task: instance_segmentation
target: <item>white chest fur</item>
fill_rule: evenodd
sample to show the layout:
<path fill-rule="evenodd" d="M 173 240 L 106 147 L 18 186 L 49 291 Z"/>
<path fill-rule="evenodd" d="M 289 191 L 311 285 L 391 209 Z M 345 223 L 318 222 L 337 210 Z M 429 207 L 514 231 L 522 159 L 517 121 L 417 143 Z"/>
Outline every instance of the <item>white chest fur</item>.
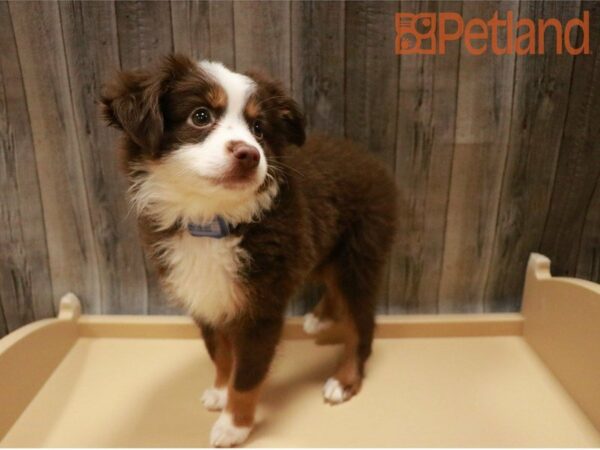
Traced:
<path fill-rule="evenodd" d="M 192 316 L 200 318 L 210 323 L 216 323 L 234 316 L 240 311 L 244 303 L 244 293 L 239 282 L 239 270 L 248 257 L 247 253 L 239 247 L 240 237 L 229 237 L 218 239 L 207 237 L 195 237 L 184 232 L 164 241 L 160 245 L 163 260 L 169 268 L 164 283 L 170 293 Z"/>

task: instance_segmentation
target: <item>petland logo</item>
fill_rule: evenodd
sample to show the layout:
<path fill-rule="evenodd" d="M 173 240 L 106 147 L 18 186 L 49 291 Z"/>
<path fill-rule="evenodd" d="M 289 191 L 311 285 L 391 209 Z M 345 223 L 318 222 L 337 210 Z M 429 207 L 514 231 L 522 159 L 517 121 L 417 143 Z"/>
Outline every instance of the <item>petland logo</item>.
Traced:
<path fill-rule="evenodd" d="M 589 43 L 589 11 L 584 11 L 582 19 L 576 18 L 570 19 L 564 26 L 555 18 L 534 20 L 526 18 L 514 20 L 512 11 L 508 11 L 505 19 L 500 19 L 497 11 L 487 22 L 480 18 L 474 18 L 464 23 L 462 16 L 456 13 L 396 13 L 396 55 L 425 54 L 445 54 L 447 43 L 462 38 L 466 49 L 470 54 L 479 55 L 491 50 L 493 54 L 500 55 L 507 54 L 528 55 L 543 54 L 549 51 L 561 54 L 565 51 L 570 55 L 590 54 Z M 582 40 L 579 46 L 575 48 L 576 42 L 571 42 L 571 32 L 578 27 L 582 29 Z M 545 37 L 546 33 L 551 33 L 555 36 L 553 48 L 546 48 Z M 501 34 L 506 37 L 499 40 Z"/>

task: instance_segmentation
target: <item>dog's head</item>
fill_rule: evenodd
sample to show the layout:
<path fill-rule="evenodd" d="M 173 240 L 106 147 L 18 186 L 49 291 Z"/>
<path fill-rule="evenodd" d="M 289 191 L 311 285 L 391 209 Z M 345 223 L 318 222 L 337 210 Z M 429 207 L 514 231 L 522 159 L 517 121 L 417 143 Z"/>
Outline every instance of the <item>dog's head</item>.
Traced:
<path fill-rule="evenodd" d="M 123 72 L 111 83 L 107 85 L 101 99 L 104 119 L 125 133 L 128 162 L 168 172 L 182 184 L 193 185 L 195 191 L 210 191 L 211 195 L 239 195 L 245 192 L 257 192 L 265 182 L 269 171 L 269 161 L 275 159 L 290 145 L 301 146 L 305 138 L 303 117 L 296 103 L 285 93 L 280 84 L 258 73 L 239 74 L 231 71 L 219 63 L 205 61 L 197 63 L 182 55 L 173 55 L 165 58 L 156 69 Z"/>

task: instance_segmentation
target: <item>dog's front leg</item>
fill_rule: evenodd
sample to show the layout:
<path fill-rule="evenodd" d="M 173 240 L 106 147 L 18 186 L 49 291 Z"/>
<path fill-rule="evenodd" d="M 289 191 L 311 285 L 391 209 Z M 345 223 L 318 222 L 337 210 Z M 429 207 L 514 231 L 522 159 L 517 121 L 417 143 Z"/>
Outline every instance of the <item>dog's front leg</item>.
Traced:
<path fill-rule="evenodd" d="M 208 352 L 215 366 L 216 372 L 216 376 L 214 386 L 205 390 L 201 399 L 205 407 L 209 410 L 216 411 L 221 410 L 226 406 L 228 385 L 232 369 L 233 362 L 233 358 L 230 339 L 222 330 L 216 329 L 209 325 L 197 320 L 202 332 L 204 342 Z"/>
<path fill-rule="evenodd" d="M 283 319 L 267 319 L 253 321 L 240 327 L 232 336 L 232 347 L 234 358 L 234 365 L 228 388 L 228 399 L 226 407 L 213 427 L 211 434 L 211 445 L 219 447 L 229 447 L 244 442 L 248 436 L 254 424 L 255 412 L 260 390 L 267 373 L 280 337 Z"/>

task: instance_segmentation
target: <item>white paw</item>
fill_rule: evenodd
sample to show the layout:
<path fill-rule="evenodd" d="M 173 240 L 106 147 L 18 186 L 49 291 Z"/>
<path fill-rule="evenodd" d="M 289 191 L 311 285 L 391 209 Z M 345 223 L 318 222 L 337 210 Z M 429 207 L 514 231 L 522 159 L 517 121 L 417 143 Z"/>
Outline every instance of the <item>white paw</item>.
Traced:
<path fill-rule="evenodd" d="M 332 325 L 332 320 L 322 320 L 320 319 L 312 313 L 309 313 L 304 316 L 303 330 L 308 334 L 313 335 L 319 333 L 319 332 L 328 328 Z"/>
<path fill-rule="evenodd" d="M 206 389 L 202 395 L 201 400 L 205 408 L 212 411 L 217 410 L 221 410 L 225 408 L 227 401 L 227 387 L 219 388 L 214 387 L 212 388 Z"/>
<path fill-rule="evenodd" d="M 210 442 L 213 447 L 229 447 L 243 443 L 247 438 L 251 430 L 251 427 L 239 427 L 234 425 L 230 414 L 224 411 L 213 426 L 210 436 Z"/>
<path fill-rule="evenodd" d="M 338 404 L 348 400 L 351 396 L 350 392 L 344 388 L 340 382 L 336 378 L 330 377 L 325 383 L 323 387 L 323 396 L 325 401 L 332 404 Z"/>

